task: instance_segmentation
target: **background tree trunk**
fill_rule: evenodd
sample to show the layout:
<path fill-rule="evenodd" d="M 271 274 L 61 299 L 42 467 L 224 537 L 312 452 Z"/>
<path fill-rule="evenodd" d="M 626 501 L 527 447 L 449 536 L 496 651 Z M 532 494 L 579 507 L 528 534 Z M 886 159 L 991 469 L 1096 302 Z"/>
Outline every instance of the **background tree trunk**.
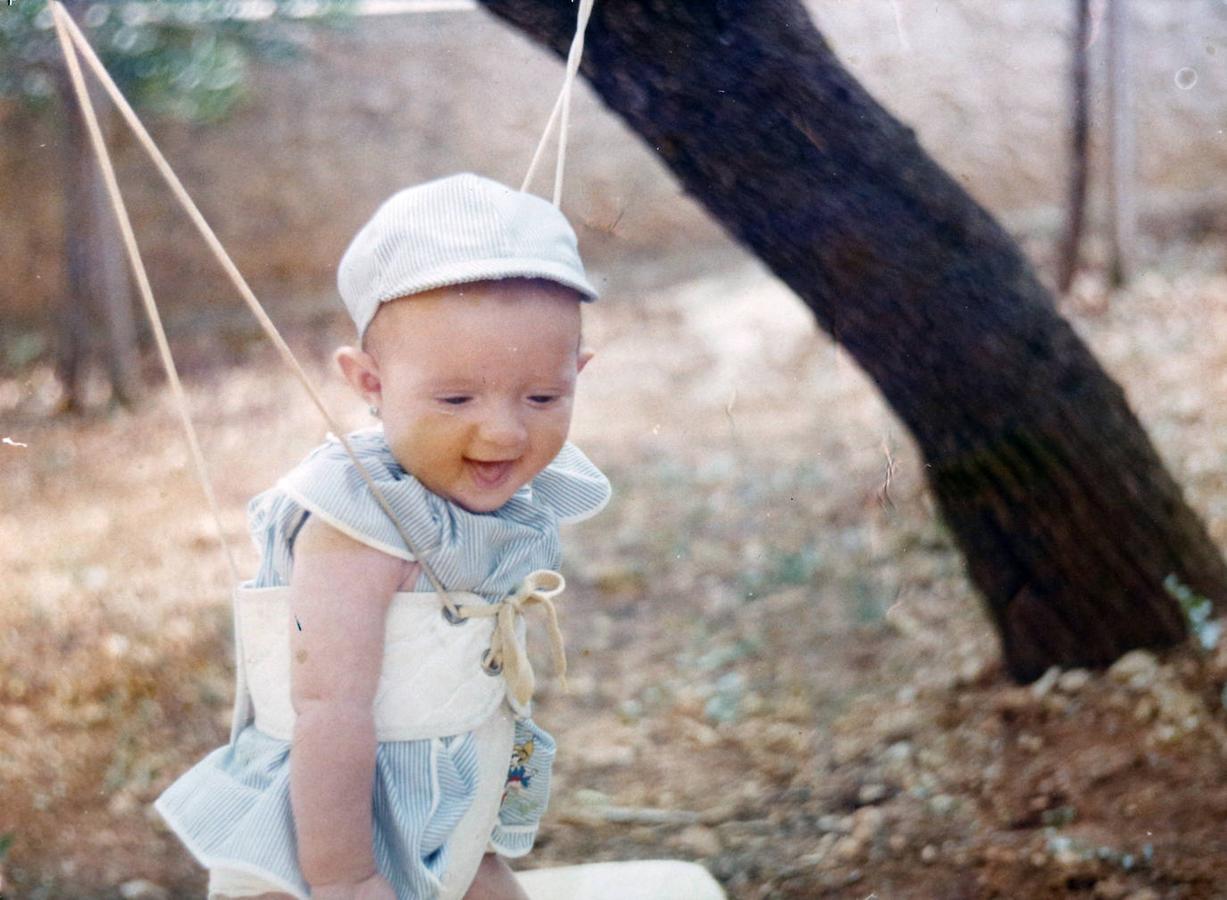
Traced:
<path fill-rule="evenodd" d="M 918 145 L 914 133 L 880 107 L 840 64 L 797 0 L 685 3 L 668 0 L 620 0 L 595 5 L 582 71 L 604 101 L 655 149 L 690 193 L 799 295 L 824 329 L 856 358 L 915 437 L 935 496 L 998 629 L 1008 670 L 1020 680 L 1035 678 L 1051 665 L 1104 665 L 1134 647 L 1173 644 L 1187 633 L 1182 613 L 1162 584 L 1168 574 L 1212 598 L 1227 593 L 1227 566 L 1156 454 L 1121 392 L 1065 322 L 1014 242 Z M 573 33 L 576 9 L 566 0 L 481 0 L 488 9 L 563 55 Z"/>
<path fill-rule="evenodd" d="M 123 246 L 118 223 L 108 197 L 104 180 L 91 148 L 87 151 L 93 166 L 90 180 L 88 246 L 91 289 L 105 332 L 104 358 L 111 389 L 111 404 L 129 407 L 137 400 L 141 389 L 139 377 L 139 348 L 134 303 L 132 279 Z M 95 108 L 106 140 L 114 133 L 115 114 L 108 98 L 95 100 Z"/>
<path fill-rule="evenodd" d="M 1130 73 L 1129 32 L 1129 18 L 1127 0 L 1109 0 L 1107 11 L 1107 49 L 1110 134 L 1110 210 L 1111 232 L 1110 276 L 1113 286 L 1125 285 L 1131 278 L 1136 252 L 1136 212 L 1134 199 L 1135 131 Z"/>
<path fill-rule="evenodd" d="M 83 220 L 88 212 L 93 160 L 88 151 L 88 138 L 83 121 L 75 109 L 76 100 L 66 71 L 58 75 L 58 94 L 64 114 L 63 205 L 62 239 L 64 243 L 65 279 L 56 314 L 56 371 L 62 392 L 57 411 L 65 414 L 81 410 L 84 371 L 88 361 L 90 345 L 89 289 L 88 282 L 89 254 Z"/>
<path fill-rule="evenodd" d="M 139 393 L 139 351 L 130 280 L 117 225 L 108 200 L 99 165 L 93 151 L 77 99 L 65 68 L 58 68 L 57 83 L 64 127 L 63 237 L 65 249 L 65 285 L 56 316 L 57 327 L 56 368 L 63 392 L 58 412 L 74 412 L 82 410 L 83 377 L 91 355 L 101 352 L 110 383 L 112 404 L 130 405 Z M 113 118 L 109 100 L 87 79 L 105 140 L 110 136 Z M 79 2 L 68 1 L 69 12 L 78 13 Z"/>
<path fill-rule="evenodd" d="M 1058 289 L 1062 294 L 1069 290 L 1078 267 L 1078 258 L 1083 234 L 1088 170 L 1088 134 L 1089 128 L 1088 79 L 1089 5 L 1090 0 L 1074 0 L 1075 27 L 1072 42 L 1070 174 L 1066 229 L 1062 245 L 1057 282 Z"/>

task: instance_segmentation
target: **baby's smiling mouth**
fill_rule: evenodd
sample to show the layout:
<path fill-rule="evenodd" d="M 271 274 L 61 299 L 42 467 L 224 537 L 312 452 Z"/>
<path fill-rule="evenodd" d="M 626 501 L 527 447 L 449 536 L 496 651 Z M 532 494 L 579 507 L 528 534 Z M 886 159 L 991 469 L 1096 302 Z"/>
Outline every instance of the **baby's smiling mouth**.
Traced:
<path fill-rule="evenodd" d="M 497 486 L 506 478 L 515 464 L 516 460 L 485 461 L 465 458 L 474 479 L 478 484 L 487 487 Z"/>

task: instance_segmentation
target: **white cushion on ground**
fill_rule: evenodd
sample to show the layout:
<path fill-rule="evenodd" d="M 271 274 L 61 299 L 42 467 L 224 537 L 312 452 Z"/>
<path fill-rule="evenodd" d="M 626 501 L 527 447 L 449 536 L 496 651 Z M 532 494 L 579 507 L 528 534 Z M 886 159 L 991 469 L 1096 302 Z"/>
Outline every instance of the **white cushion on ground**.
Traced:
<path fill-rule="evenodd" d="M 670 860 L 610 862 L 520 871 L 516 873 L 517 878 L 532 900 L 725 900 L 725 893 L 713 877 L 699 864 Z"/>

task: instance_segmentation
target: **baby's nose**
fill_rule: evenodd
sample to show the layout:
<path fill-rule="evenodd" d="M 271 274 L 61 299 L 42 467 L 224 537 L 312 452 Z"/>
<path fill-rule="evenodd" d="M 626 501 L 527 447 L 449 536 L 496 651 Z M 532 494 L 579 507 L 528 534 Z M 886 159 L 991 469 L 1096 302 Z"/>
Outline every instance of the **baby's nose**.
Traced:
<path fill-rule="evenodd" d="M 481 437 L 487 443 L 503 448 L 517 448 L 523 444 L 527 437 L 527 429 L 521 417 L 509 411 L 502 411 L 486 417 L 482 422 Z"/>

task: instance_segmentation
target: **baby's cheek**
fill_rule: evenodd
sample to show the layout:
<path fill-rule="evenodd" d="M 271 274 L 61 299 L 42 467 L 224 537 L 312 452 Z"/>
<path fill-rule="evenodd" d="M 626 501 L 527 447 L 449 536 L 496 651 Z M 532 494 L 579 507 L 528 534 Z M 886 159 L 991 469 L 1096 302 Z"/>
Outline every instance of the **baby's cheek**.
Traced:
<path fill-rule="evenodd" d="M 554 423 L 542 433 L 539 443 L 539 453 L 542 458 L 541 467 L 548 465 L 561 450 L 566 441 L 569 431 L 570 415 Z"/>

